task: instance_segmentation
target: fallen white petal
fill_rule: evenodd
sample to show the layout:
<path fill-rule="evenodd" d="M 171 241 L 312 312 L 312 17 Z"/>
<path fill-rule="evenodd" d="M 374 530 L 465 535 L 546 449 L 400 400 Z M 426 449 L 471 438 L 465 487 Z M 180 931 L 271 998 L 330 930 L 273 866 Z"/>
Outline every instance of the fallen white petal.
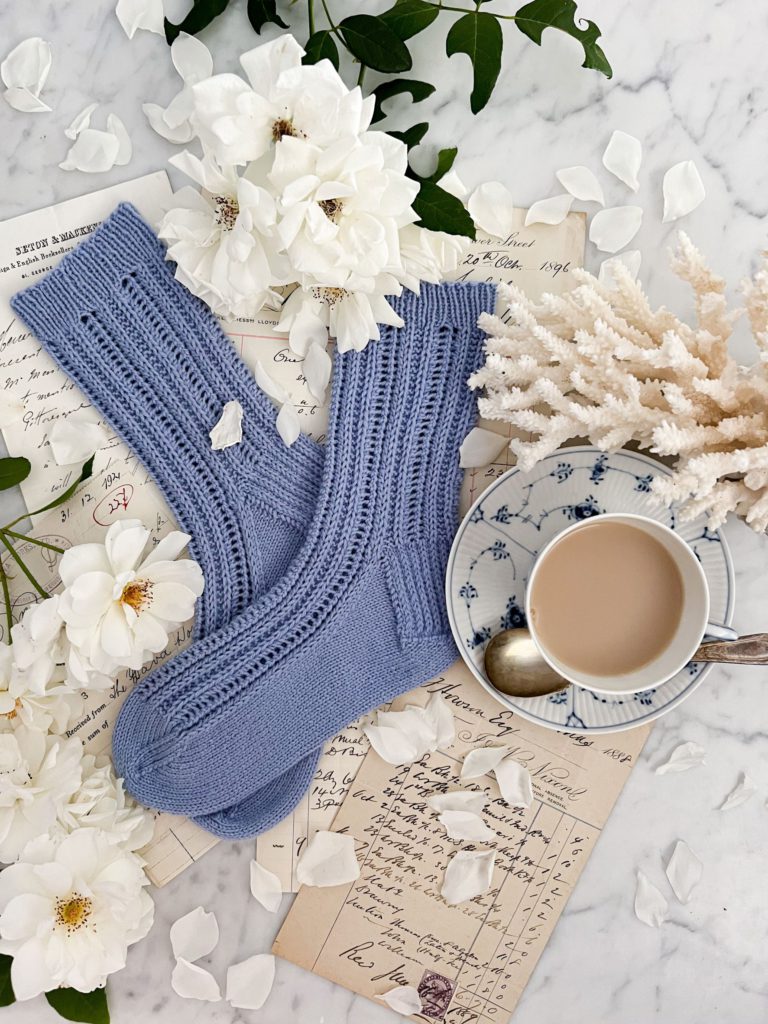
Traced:
<path fill-rule="evenodd" d="M 257 954 L 244 961 L 232 965 L 227 969 L 226 986 L 226 999 L 233 1007 L 256 1010 L 261 1008 L 269 996 L 273 986 L 275 975 L 275 957 L 270 954 Z"/>
<path fill-rule="evenodd" d="M 468 210 L 476 226 L 489 235 L 501 238 L 505 237 L 513 230 L 515 222 L 515 212 L 513 199 L 508 189 L 501 182 L 488 182 L 479 186 L 470 197 L 467 204 Z"/>
<path fill-rule="evenodd" d="M 656 774 L 664 774 L 672 772 L 682 772 L 705 763 L 706 750 L 691 740 L 677 746 L 672 752 L 668 760 L 656 768 Z"/>
<path fill-rule="evenodd" d="M 503 800 L 509 807 L 530 807 L 533 801 L 533 791 L 531 777 L 527 768 L 511 758 L 507 758 L 497 765 L 493 770 L 499 786 Z"/>
<path fill-rule="evenodd" d="M 634 906 L 635 914 L 641 922 L 651 927 L 657 927 L 664 921 L 668 907 L 667 900 L 663 895 L 648 879 L 642 871 L 638 870 L 637 875 L 637 885 Z"/>
<path fill-rule="evenodd" d="M 377 722 L 379 726 L 396 728 L 413 741 L 417 751 L 418 758 L 428 751 L 435 751 L 438 745 L 437 728 L 434 719 L 426 714 L 426 709 L 416 705 L 407 705 L 405 709 L 400 711 L 378 711 Z"/>
<path fill-rule="evenodd" d="M 718 809 L 724 811 L 733 809 L 741 805 L 751 798 L 757 790 L 757 788 L 750 778 L 743 772 L 740 780 L 734 788 L 728 795 Z"/>
<path fill-rule="evenodd" d="M 35 99 L 39 96 L 50 71 L 52 60 L 51 44 L 39 37 L 30 37 L 19 43 L 0 64 L 0 77 L 8 90 L 27 90 Z"/>
<path fill-rule="evenodd" d="M 664 203 L 663 222 L 667 223 L 687 215 L 697 208 L 705 198 L 706 192 L 702 180 L 694 162 L 687 160 L 674 165 L 665 173 L 663 181 L 663 193 Z"/>
<path fill-rule="evenodd" d="M 461 850 L 454 854 L 446 869 L 441 895 L 448 905 L 455 905 L 483 894 L 490 888 L 495 860 L 495 852 L 491 851 L 486 852 Z"/>
<path fill-rule="evenodd" d="M 509 443 L 509 438 L 494 431 L 479 427 L 473 427 L 462 442 L 459 451 L 460 458 L 459 463 L 461 468 L 478 468 L 486 466 L 493 462 Z"/>
<path fill-rule="evenodd" d="M 44 102 L 27 89 L 22 87 L 14 87 L 6 90 L 3 94 L 6 101 L 10 106 L 19 111 L 24 113 L 51 112 L 51 107 Z"/>
<path fill-rule="evenodd" d="M 417 760 L 420 755 L 414 739 L 395 728 L 376 725 L 366 725 L 362 730 L 378 755 L 386 762 L 395 765 L 410 764 Z"/>
<path fill-rule="evenodd" d="M 320 830 L 313 837 L 299 859 L 296 871 L 297 882 L 302 885 L 325 887 L 350 883 L 359 877 L 360 870 L 355 851 L 353 837 L 346 834 Z"/>
<path fill-rule="evenodd" d="M 666 868 L 666 874 L 671 887 L 679 901 L 684 904 L 689 901 L 692 891 L 702 878 L 703 864 L 684 841 L 678 840 Z"/>
<path fill-rule="evenodd" d="M 637 192 L 639 185 L 638 176 L 642 159 L 642 145 L 638 139 L 622 131 L 614 131 L 603 155 L 602 161 L 605 168 L 628 186 L 632 191 Z"/>
<path fill-rule="evenodd" d="M 213 72 L 213 60 L 210 52 L 204 43 L 190 34 L 181 31 L 171 46 L 171 56 L 173 64 L 183 81 L 188 85 L 194 85 L 210 77 Z"/>
<path fill-rule="evenodd" d="M 98 423 L 86 422 L 74 416 L 56 421 L 49 436 L 49 441 L 55 463 L 60 466 L 85 462 L 100 448 L 107 442 L 109 436 L 106 430 Z"/>
<path fill-rule="evenodd" d="M 455 724 L 453 712 L 445 699 L 438 693 L 434 693 L 425 707 L 424 712 L 433 725 L 436 735 L 436 743 L 437 749 L 444 751 L 452 745 L 455 739 Z"/>
<path fill-rule="evenodd" d="M 113 134 L 118 141 L 118 153 L 115 159 L 115 164 L 121 166 L 127 164 L 130 160 L 132 156 L 132 144 L 126 128 L 122 120 L 116 114 L 109 114 L 107 120 L 107 130 Z"/>
<path fill-rule="evenodd" d="M 110 132 L 87 128 L 80 133 L 59 167 L 65 170 L 77 170 L 89 173 L 97 173 L 110 170 L 115 164 L 120 150 L 120 143 L 116 136 Z"/>
<path fill-rule="evenodd" d="M 306 379 L 307 385 L 311 394 L 320 401 L 323 400 L 330 380 L 332 365 L 331 358 L 325 347 L 314 342 L 309 346 L 302 365 L 302 371 Z"/>
<path fill-rule="evenodd" d="M 561 223 L 569 213 L 573 202 L 573 195 L 565 193 L 534 202 L 528 209 L 525 220 L 525 226 L 540 223 L 551 225 L 556 225 Z"/>
<path fill-rule="evenodd" d="M 0 430 L 11 426 L 18 422 L 24 413 L 25 409 L 24 403 L 19 399 L 12 397 L 5 397 L 0 407 Z"/>
<path fill-rule="evenodd" d="M 473 779 L 487 774 L 493 770 L 509 752 L 509 748 L 505 746 L 497 747 L 486 746 L 473 749 L 464 758 L 460 776 L 461 780 Z"/>
<path fill-rule="evenodd" d="M 487 801 L 486 793 L 469 790 L 460 790 L 439 794 L 435 794 L 427 798 L 426 804 L 434 810 L 440 812 L 454 810 L 470 811 L 477 814 L 482 811 Z"/>
<path fill-rule="evenodd" d="M 254 374 L 257 384 L 267 395 L 271 399 L 278 404 L 282 404 L 289 400 L 289 396 L 283 387 L 274 380 L 264 368 L 260 361 L 257 361 L 254 367 Z"/>
<path fill-rule="evenodd" d="M 219 937 L 219 929 L 215 913 L 206 912 L 202 906 L 198 907 L 176 920 L 170 927 L 170 939 L 173 952 L 176 958 L 190 963 L 210 954 L 217 944 Z"/>
<path fill-rule="evenodd" d="M 637 233 L 641 225 L 643 212 L 641 207 L 635 206 L 621 206 L 601 210 L 592 217 L 589 235 L 590 240 L 602 251 L 614 253 L 628 245 Z"/>
<path fill-rule="evenodd" d="M 219 986 L 212 974 L 208 971 L 179 957 L 176 962 L 171 978 L 171 986 L 176 993 L 183 998 L 212 1002 L 221 1000 L 221 994 Z"/>
<path fill-rule="evenodd" d="M 250 865 L 250 889 L 253 896 L 263 907 L 271 913 L 275 912 L 279 909 L 282 899 L 282 890 L 279 878 L 273 873 L 259 864 L 257 860 L 251 860 Z"/>
<path fill-rule="evenodd" d="M 438 181 L 439 187 L 462 201 L 467 197 L 469 191 L 455 170 L 451 169 Z"/>
<path fill-rule="evenodd" d="M 91 118 L 98 106 L 95 102 L 88 105 L 75 116 L 69 126 L 65 129 L 64 133 L 67 138 L 74 140 L 84 129 L 89 127 Z"/>
<path fill-rule="evenodd" d="M 599 282 L 608 288 L 614 288 L 617 283 L 615 268 L 619 265 L 625 266 L 634 280 L 637 276 L 641 263 L 642 256 L 640 250 L 627 250 L 603 261 L 600 266 L 598 276 Z"/>
<path fill-rule="evenodd" d="M 209 433 L 212 450 L 220 450 L 239 444 L 242 440 L 242 426 L 243 410 L 239 400 L 231 400 L 225 403 L 221 416 Z"/>
<path fill-rule="evenodd" d="M 574 197 L 582 201 L 594 201 L 604 206 L 604 194 L 601 186 L 593 172 L 588 167 L 577 165 L 557 170 L 556 176 L 561 185 Z"/>
<path fill-rule="evenodd" d="M 462 840 L 478 842 L 488 842 L 495 839 L 495 833 L 489 828 L 478 814 L 465 810 L 446 810 L 440 813 L 438 820 L 444 827 L 449 838 L 455 840 Z"/>
<path fill-rule="evenodd" d="M 194 138 L 194 130 L 189 123 L 182 123 L 178 128 L 171 128 L 164 119 L 164 109 L 157 104 L 147 103 L 142 105 L 142 110 L 154 131 L 166 140 L 176 144 L 185 144 Z"/>
<path fill-rule="evenodd" d="M 276 420 L 276 428 L 285 445 L 289 447 L 297 440 L 301 432 L 299 419 L 297 411 L 293 403 L 287 400 L 281 407 Z"/>
<path fill-rule="evenodd" d="M 407 985 L 400 985 L 389 991 L 376 997 L 386 1003 L 392 1010 L 405 1016 L 415 1015 L 422 1012 L 422 1001 L 417 989 L 413 986 Z"/>
<path fill-rule="evenodd" d="M 164 34 L 164 19 L 163 0 L 118 0 L 115 10 L 116 15 L 122 27 L 129 39 L 133 38 L 137 30 L 143 30 L 162 35 Z"/>

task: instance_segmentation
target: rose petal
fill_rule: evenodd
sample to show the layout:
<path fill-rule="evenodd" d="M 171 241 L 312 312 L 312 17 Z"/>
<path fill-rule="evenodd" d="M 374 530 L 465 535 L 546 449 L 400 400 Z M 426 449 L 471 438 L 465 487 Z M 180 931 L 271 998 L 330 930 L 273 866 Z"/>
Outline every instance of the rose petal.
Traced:
<path fill-rule="evenodd" d="M 637 885 L 634 906 L 635 914 L 641 922 L 651 927 L 657 927 L 665 920 L 668 907 L 667 900 L 659 890 L 650 882 L 642 871 L 638 870 L 637 875 Z"/>
<path fill-rule="evenodd" d="M 672 752 L 668 760 L 656 768 L 656 774 L 662 774 L 685 771 L 703 764 L 706 752 L 703 747 L 689 740 L 677 746 Z"/>
<path fill-rule="evenodd" d="M 477 468 L 484 467 L 493 462 L 509 443 L 509 438 L 491 430 L 479 427 L 473 427 L 462 442 L 459 451 L 460 458 L 459 463 L 461 468 Z"/>
<path fill-rule="evenodd" d="M 274 913 L 279 909 L 282 899 L 282 890 L 279 878 L 273 873 L 262 866 L 255 860 L 251 860 L 250 865 L 250 889 L 253 896 L 269 913 Z"/>
<path fill-rule="evenodd" d="M 412 741 L 417 753 L 415 757 L 419 758 L 429 751 L 437 750 L 438 741 L 436 724 L 432 718 L 428 716 L 424 708 L 414 705 L 409 705 L 402 711 L 379 711 L 377 715 L 377 725 L 387 728 L 395 728 Z"/>
<path fill-rule="evenodd" d="M 51 44 L 39 37 L 30 37 L 19 43 L 0 64 L 0 77 L 8 89 L 24 89 L 37 98 L 43 87 L 50 71 L 52 60 Z"/>
<path fill-rule="evenodd" d="M 468 790 L 455 791 L 432 795 L 426 800 L 427 805 L 434 810 L 439 812 L 456 810 L 480 813 L 487 803 L 487 798 L 484 792 Z"/>
<path fill-rule="evenodd" d="M 256 361 L 254 368 L 254 376 L 259 387 L 275 402 L 281 404 L 289 400 L 289 396 L 282 386 L 275 381 L 264 368 L 260 361 Z"/>
<path fill-rule="evenodd" d="M 513 199 L 508 189 L 501 182 L 488 182 L 479 186 L 468 200 L 467 208 L 477 227 L 488 234 L 500 238 L 507 236 L 514 229 L 515 219 L 515 211 Z"/>
<path fill-rule="evenodd" d="M 275 976 L 275 957 L 270 954 L 257 954 L 244 961 L 230 966 L 227 971 L 226 986 L 226 999 L 233 1007 L 256 1010 L 262 1007 L 271 993 Z"/>
<path fill-rule="evenodd" d="M 505 746 L 497 747 L 488 746 L 471 750 L 464 758 L 460 777 L 462 781 L 477 778 L 485 775 L 492 771 L 509 753 L 509 748 Z"/>
<path fill-rule="evenodd" d="M 309 346 L 303 362 L 302 369 L 310 393 L 320 401 L 323 401 L 330 380 L 332 365 L 331 357 L 324 346 L 314 343 Z"/>
<path fill-rule="evenodd" d="M 415 1015 L 422 1012 L 422 1002 L 418 991 L 414 986 L 406 985 L 400 985 L 383 994 L 375 997 L 385 1002 L 392 1010 L 405 1016 Z"/>
<path fill-rule="evenodd" d="M 670 884 L 678 900 L 684 904 L 689 901 L 692 891 L 702 878 L 703 864 L 684 841 L 678 840 L 666 868 L 666 874 Z"/>
<path fill-rule="evenodd" d="M 99 105 L 95 102 L 88 105 L 75 116 L 69 126 L 65 129 L 64 133 L 67 138 L 74 140 L 84 129 L 89 127 L 92 115 Z"/>
<path fill-rule="evenodd" d="M 603 155 L 602 161 L 605 168 L 628 186 L 632 191 L 637 192 L 639 185 L 638 175 L 642 159 L 642 145 L 638 139 L 622 131 L 614 131 Z"/>
<path fill-rule="evenodd" d="M 22 87 L 14 87 L 6 90 L 3 94 L 6 101 L 10 106 L 19 111 L 26 113 L 47 112 L 51 112 L 51 107 L 44 102 L 27 89 Z"/>
<path fill-rule="evenodd" d="M 590 226 L 589 237 L 599 250 L 614 253 L 623 248 L 635 237 L 641 225 L 643 212 L 641 207 L 635 206 L 620 206 L 602 210 L 593 216 Z"/>
<path fill-rule="evenodd" d="M 292 402 L 285 402 L 281 407 L 276 420 L 276 428 L 285 445 L 289 447 L 297 440 L 301 432 L 298 414 L 294 405 Z"/>
<path fill-rule="evenodd" d="M 19 399 L 12 397 L 5 397 L 0 407 L 0 429 L 4 429 L 18 423 L 24 413 L 25 409 L 24 403 Z"/>
<path fill-rule="evenodd" d="M 113 133 L 87 128 L 80 133 L 73 145 L 69 150 L 65 159 L 58 165 L 63 170 L 77 170 L 89 173 L 97 173 L 110 170 L 115 164 L 120 150 L 120 142 Z"/>
<path fill-rule="evenodd" d="M 584 201 L 594 201 L 604 206 L 604 194 L 602 188 L 593 172 L 588 167 L 577 165 L 560 169 L 556 172 L 556 176 L 561 185 L 575 198 Z"/>
<path fill-rule="evenodd" d="M 529 808 L 533 801 L 533 793 L 531 777 L 527 768 L 511 758 L 507 758 L 497 765 L 493 770 L 499 786 L 503 800 L 508 806 Z"/>
<path fill-rule="evenodd" d="M 495 834 L 476 813 L 465 810 L 446 810 L 440 813 L 438 820 L 444 827 L 449 838 L 455 840 L 464 840 L 478 842 L 487 842 L 492 841 L 496 838 Z"/>
<path fill-rule="evenodd" d="M 166 140 L 176 144 L 184 144 L 194 139 L 194 130 L 189 123 L 183 123 L 177 128 L 170 127 L 164 119 L 164 109 L 156 104 L 147 103 L 142 105 L 142 110 L 154 131 Z"/>
<path fill-rule="evenodd" d="M 219 929 L 215 913 L 206 912 L 202 906 L 198 907 L 179 918 L 170 927 L 170 939 L 173 952 L 176 958 L 190 963 L 210 954 L 217 944 L 219 937 Z"/>
<path fill-rule="evenodd" d="M 185 32 L 180 32 L 171 46 L 171 58 L 176 70 L 186 85 L 194 85 L 210 77 L 213 72 L 213 61 L 210 51 L 200 40 Z"/>
<path fill-rule="evenodd" d="M 178 995 L 184 998 L 213 1002 L 221 1000 L 221 993 L 217 982 L 210 972 L 180 957 L 176 962 L 171 978 L 171 986 Z"/>
<path fill-rule="evenodd" d="M 438 182 L 439 187 L 450 194 L 463 201 L 467 196 L 469 191 L 455 170 L 451 169 Z"/>
<path fill-rule="evenodd" d="M 243 410 L 239 400 L 231 400 L 225 403 L 221 416 L 209 433 L 212 450 L 221 450 L 242 443 L 242 424 Z"/>
<path fill-rule="evenodd" d="M 410 764 L 417 760 L 420 755 L 414 739 L 396 728 L 376 725 L 367 725 L 362 729 L 377 754 L 388 763 L 396 765 Z"/>
<path fill-rule="evenodd" d="M 55 463 L 60 466 L 85 462 L 108 441 L 109 436 L 106 430 L 98 423 L 86 422 L 74 415 L 56 421 L 49 436 L 49 441 Z"/>
<path fill-rule="evenodd" d="M 129 39 L 133 38 L 137 30 L 143 30 L 164 35 L 164 19 L 163 0 L 118 0 L 115 10 L 116 15 L 122 27 Z"/>
<path fill-rule="evenodd" d="M 311 840 L 299 859 L 296 870 L 296 878 L 300 885 L 327 887 L 350 883 L 359 877 L 360 869 L 355 850 L 353 836 L 319 829 Z"/>
<path fill-rule="evenodd" d="M 528 209 L 525 220 L 525 226 L 540 223 L 551 225 L 560 224 L 568 214 L 573 202 L 573 195 L 565 193 L 534 202 Z"/>
<path fill-rule="evenodd" d="M 667 223 L 687 215 L 697 208 L 703 201 L 706 195 L 705 188 L 695 163 L 691 159 L 674 165 L 664 174 L 663 185 L 664 208 L 663 222 Z"/>
<path fill-rule="evenodd" d="M 122 120 L 116 114 L 109 114 L 107 118 L 107 130 L 113 134 L 118 141 L 118 153 L 115 159 L 115 164 L 121 166 L 127 164 L 130 160 L 132 156 L 132 144 L 126 128 Z"/>
<path fill-rule="evenodd" d="M 446 869 L 441 895 L 447 904 L 454 905 L 461 903 L 483 894 L 490 888 L 495 860 L 495 851 L 486 852 L 461 850 L 454 854 Z"/>
<path fill-rule="evenodd" d="M 436 735 L 436 748 L 443 751 L 452 745 L 455 739 L 455 724 L 453 712 L 445 699 L 438 693 L 434 693 L 423 711 L 432 724 Z"/>
<path fill-rule="evenodd" d="M 757 788 L 750 778 L 743 772 L 739 781 L 728 795 L 718 809 L 724 811 L 733 809 L 744 803 L 752 797 L 757 790 Z"/>
<path fill-rule="evenodd" d="M 638 275 L 642 257 L 640 250 L 628 250 L 604 260 L 601 264 L 598 275 L 599 282 L 606 287 L 615 288 L 617 284 L 615 272 L 616 267 L 620 265 L 625 266 L 634 280 Z"/>

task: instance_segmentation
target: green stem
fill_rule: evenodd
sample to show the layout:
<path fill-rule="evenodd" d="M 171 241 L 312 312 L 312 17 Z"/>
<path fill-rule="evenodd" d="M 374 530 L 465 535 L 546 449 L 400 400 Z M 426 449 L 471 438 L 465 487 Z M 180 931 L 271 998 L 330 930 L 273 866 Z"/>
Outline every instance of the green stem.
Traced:
<path fill-rule="evenodd" d="M 55 545 L 45 542 L 34 537 L 18 533 L 6 527 L 1 530 L 6 535 L 22 541 L 27 542 L 46 549 L 51 550 L 59 554 L 63 554 L 65 550 Z"/>
<path fill-rule="evenodd" d="M 21 570 L 38 593 L 44 599 L 49 597 L 49 594 L 45 591 L 32 574 L 14 548 L 3 532 L 0 530 L 0 541 L 7 549 Z"/>
<path fill-rule="evenodd" d="M 433 3 L 429 0 L 424 1 L 441 10 L 465 14 L 476 14 L 479 8 L 477 6 L 475 10 L 448 5 L 441 2 Z M 485 12 L 498 19 L 517 21 L 518 19 L 517 15 L 505 15 L 490 11 Z"/>
<path fill-rule="evenodd" d="M 366 65 L 361 63 L 357 81 L 357 85 L 361 87 L 364 80 L 367 67 Z"/>
<path fill-rule="evenodd" d="M 308 0 L 308 21 L 309 37 L 315 34 L 314 0 Z"/>
<path fill-rule="evenodd" d="M 8 633 L 8 644 L 12 644 L 12 638 L 11 634 L 13 622 L 10 593 L 6 574 L 1 562 L 0 564 L 0 587 L 2 588 L 5 610 L 6 621 Z"/>
<path fill-rule="evenodd" d="M 343 37 L 333 19 L 330 13 L 326 0 L 321 0 L 324 12 L 325 12 L 326 18 L 329 24 L 330 30 L 340 41 L 346 49 L 346 44 L 344 41 Z"/>

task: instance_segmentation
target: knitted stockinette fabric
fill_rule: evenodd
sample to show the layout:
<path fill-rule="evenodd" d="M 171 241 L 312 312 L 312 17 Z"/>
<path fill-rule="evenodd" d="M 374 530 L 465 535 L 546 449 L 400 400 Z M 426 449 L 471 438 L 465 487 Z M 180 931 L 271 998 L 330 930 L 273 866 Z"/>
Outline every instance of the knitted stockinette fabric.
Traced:
<path fill-rule="evenodd" d="M 476 324 L 480 313 L 494 309 L 494 289 L 487 284 L 425 286 L 420 297 L 405 295 L 393 303 L 406 327 L 382 329 L 382 338 L 361 353 L 336 354 L 326 460 L 315 514 L 301 551 L 277 586 L 222 630 L 199 641 L 134 689 L 121 709 L 112 743 L 116 765 L 130 792 L 152 807 L 203 817 L 206 826 L 235 836 L 240 819 L 251 833 L 265 828 L 253 793 L 290 769 L 319 744 L 360 715 L 444 670 L 457 655 L 446 615 L 443 580 L 449 547 L 456 527 L 460 481 L 458 449 L 475 416 L 474 399 L 466 387 L 467 377 L 481 361 L 482 335 Z M 244 805 L 222 816 L 215 813 L 243 801 Z"/>
<path fill-rule="evenodd" d="M 324 457 L 322 449 L 304 435 L 288 450 L 275 430 L 275 412 L 207 307 L 177 282 L 163 246 L 132 206 L 124 203 L 89 237 L 34 286 L 14 297 L 12 307 L 41 343 L 143 463 L 163 493 L 180 527 L 191 535 L 190 552 L 204 570 L 205 590 L 196 608 L 195 637 L 200 638 L 218 630 L 278 581 L 301 546 L 317 500 Z M 208 434 L 227 400 L 239 399 L 244 411 L 242 444 L 220 451 L 212 451 Z M 292 769 L 292 786 L 310 784 L 319 750 Z M 272 807 L 275 822 L 282 818 L 285 787 L 259 795 L 264 809 Z"/>

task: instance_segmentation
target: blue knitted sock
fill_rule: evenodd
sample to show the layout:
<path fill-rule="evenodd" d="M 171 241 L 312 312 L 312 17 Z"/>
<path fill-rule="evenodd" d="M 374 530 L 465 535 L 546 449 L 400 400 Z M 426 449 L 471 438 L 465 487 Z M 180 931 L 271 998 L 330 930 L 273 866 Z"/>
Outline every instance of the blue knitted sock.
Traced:
<path fill-rule="evenodd" d="M 326 739 L 360 715 L 442 671 L 456 657 L 445 610 L 443 576 L 456 519 L 460 481 L 458 447 L 474 419 L 474 401 L 465 380 L 481 360 L 482 335 L 476 325 L 479 313 L 493 308 L 494 290 L 488 285 L 425 286 L 421 297 L 405 296 L 395 303 L 407 326 L 398 331 L 388 328 L 364 353 L 336 354 L 326 461 L 315 515 L 301 551 L 277 585 L 225 628 L 205 638 L 159 669 L 131 693 L 118 718 L 113 744 L 116 764 L 130 792 L 153 808 L 205 817 L 206 827 L 232 835 L 262 831 L 267 825 L 254 792 L 277 779 Z M 218 816 L 217 812 L 244 801 L 245 805 Z M 304 790 L 291 794 L 294 805 Z"/>

